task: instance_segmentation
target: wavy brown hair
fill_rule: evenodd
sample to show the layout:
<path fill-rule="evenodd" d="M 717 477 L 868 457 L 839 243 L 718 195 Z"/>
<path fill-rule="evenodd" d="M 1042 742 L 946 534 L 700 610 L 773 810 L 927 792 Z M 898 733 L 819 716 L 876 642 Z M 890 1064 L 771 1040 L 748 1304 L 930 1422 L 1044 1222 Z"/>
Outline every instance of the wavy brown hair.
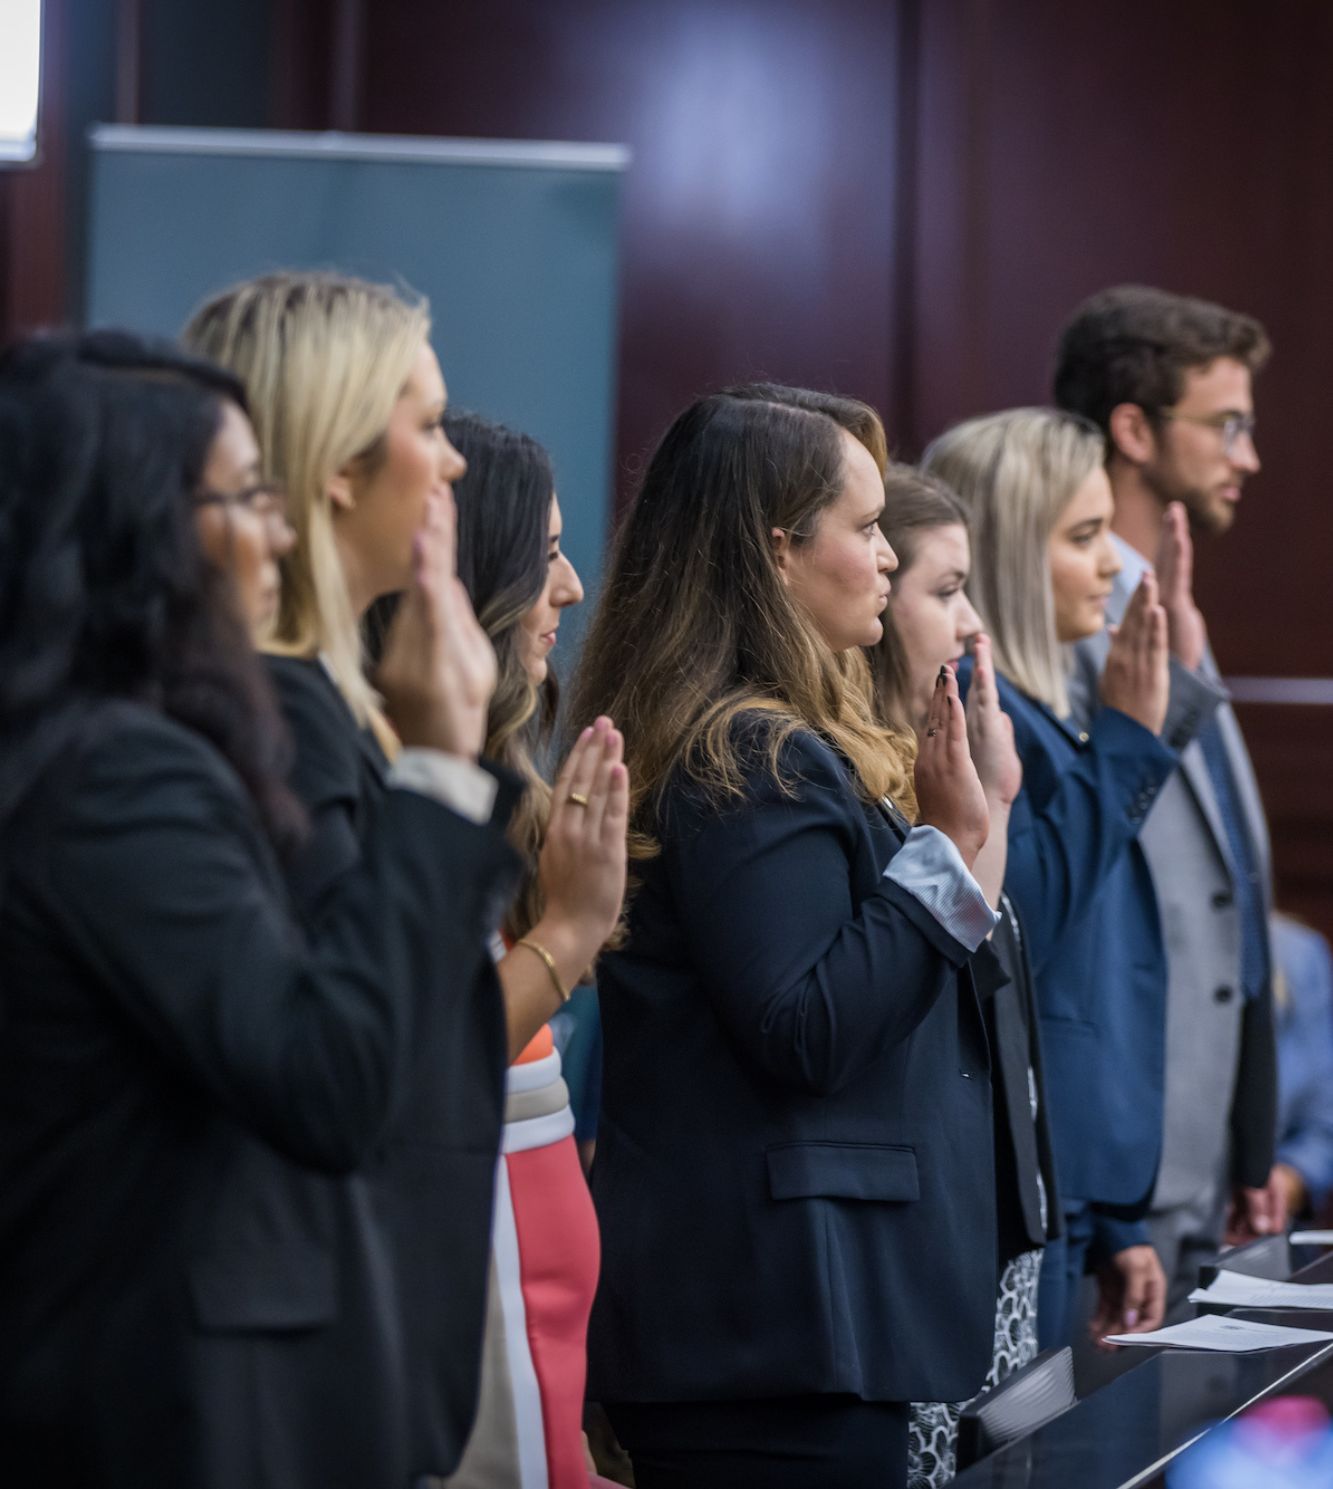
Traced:
<path fill-rule="evenodd" d="M 899 561 L 893 582 L 897 583 L 912 567 L 922 535 L 934 529 L 958 525 L 970 532 L 967 512 L 946 482 L 906 464 L 892 463 L 884 471 L 885 506 L 878 525 Z M 883 634 L 879 643 L 867 649 L 875 684 L 876 700 L 884 721 L 902 730 L 912 729 L 907 658 L 894 618 L 892 601 L 883 614 Z"/>
<path fill-rule="evenodd" d="M 787 386 L 765 381 L 757 381 L 730 386 L 723 391 L 726 396 L 755 401 L 764 401 L 824 414 L 849 433 L 865 447 L 883 477 L 889 463 L 887 439 L 881 418 L 871 406 L 859 400 L 823 391 Z"/>
<path fill-rule="evenodd" d="M 912 740 L 875 719 L 868 663 L 860 648 L 834 654 L 787 591 L 776 561 L 771 531 L 782 528 L 797 546 L 813 538 L 822 511 L 840 495 L 845 479 L 842 433 L 833 419 L 785 401 L 716 394 L 700 399 L 676 419 L 651 459 L 640 495 L 623 524 L 585 646 L 571 713 L 577 719 L 609 714 L 624 733 L 631 786 L 631 857 L 655 854 L 657 820 L 663 791 L 679 769 L 721 802 L 743 793 L 745 774 L 736 724 L 746 715 L 764 717 L 767 766 L 778 778 L 781 749 L 794 730 L 819 732 L 849 761 L 865 799 L 891 798 L 913 815 Z"/>
<path fill-rule="evenodd" d="M 514 940 L 527 933 L 541 916 L 543 907 L 536 867 L 549 818 L 551 790 L 534 763 L 534 753 L 550 736 L 558 698 L 551 674 L 540 688 L 530 680 L 520 649 L 520 622 L 542 595 L 548 570 L 548 538 L 555 481 L 548 453 L 537 441 L 522 433 L 466 412 L 449 412 L 445 419 L 446 434 L 467 461 L 467 473 L 453 485 L 458 511 L 458 571 L 482 626 L 496 649 L 498 681 L 488 709 L 485 755 L 514 771 L 526 783 L 524 794 L 510 821 L 509 836 L 523 862 L 519 893 L 506 914 L 505 928 Z"/>

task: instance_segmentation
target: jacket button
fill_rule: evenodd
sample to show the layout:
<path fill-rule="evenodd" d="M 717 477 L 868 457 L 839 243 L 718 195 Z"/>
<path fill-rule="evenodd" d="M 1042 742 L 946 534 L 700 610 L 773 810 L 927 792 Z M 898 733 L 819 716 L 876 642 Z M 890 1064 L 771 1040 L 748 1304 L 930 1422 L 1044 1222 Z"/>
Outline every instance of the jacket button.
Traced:
<path fill-rule="evenodd" d="M 1233 989 L 1229 986 L 1224 985 L 1218 987 L 1214 994 L 1215 1001 L 1219 1004 L 1226 1004 L 1233 998 L 1234 994 Z"/>
<path fill-rule="evenodd" d="M 1212 908 L 1219 910 L 1230 908 L 1234 902 L 1234 896 L 1230 890 L 1219 890 L 1214 892 L 1211 898 Z"/>
<path fill-rule="evenodd" d="M 1090 736 L 1087 731 L 1080 731 L 1078 734 L 1078 740 L 1080 744 L 1086 744 L 1089 742 Z"/>

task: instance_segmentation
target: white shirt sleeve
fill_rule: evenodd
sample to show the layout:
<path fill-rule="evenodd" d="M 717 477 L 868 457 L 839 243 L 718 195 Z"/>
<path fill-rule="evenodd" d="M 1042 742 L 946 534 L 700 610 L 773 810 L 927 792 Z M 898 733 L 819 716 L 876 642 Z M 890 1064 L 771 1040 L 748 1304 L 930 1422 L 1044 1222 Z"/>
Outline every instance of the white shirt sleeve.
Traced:
<path fill-rule="evenodd" d="M 388 782 L 391 787 L 410 789 L 432 797 L 468 820 L 482 825 L 491 819 L 497 791 L 496 779 L 473 762 L 434 749 L 411 747 L 402 750 L 389 771 Z"/>
<path fill-rule="evenodd" d="M 981 888 L 966 867 L 956 846 L 948 836 L 933 826 L 921 825 L 912 828 L 903 844 L 882 875 L 913 895 L 949 935 L 974 952 L 1002 918 L 988 903 Z"/>

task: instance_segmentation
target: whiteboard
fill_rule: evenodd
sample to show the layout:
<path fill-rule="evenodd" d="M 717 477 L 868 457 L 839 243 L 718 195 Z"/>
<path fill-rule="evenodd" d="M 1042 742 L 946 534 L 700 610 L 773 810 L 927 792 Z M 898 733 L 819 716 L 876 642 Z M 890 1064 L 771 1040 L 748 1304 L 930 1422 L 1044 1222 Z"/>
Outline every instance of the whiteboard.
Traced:
<path fill-rule="evenodd" d="M 91 130 L 86 306 L 88 322 L 175 336 L 201 300 L 233 282 L 277 268 L 328 268 L 403 286 L 430 298 L 435 346 L 448 383 L 451 406 L 500 420 L 536 437 L 552 454 L 565 524 L 565 546 L 590 592 L 562 629 L 562 641 L 576 642 L 593 602 L 604 547 L 612 487 L 620 191 L 630 154 L 621 146 L 475 141 L 203 129 L 97 126 Z"/>

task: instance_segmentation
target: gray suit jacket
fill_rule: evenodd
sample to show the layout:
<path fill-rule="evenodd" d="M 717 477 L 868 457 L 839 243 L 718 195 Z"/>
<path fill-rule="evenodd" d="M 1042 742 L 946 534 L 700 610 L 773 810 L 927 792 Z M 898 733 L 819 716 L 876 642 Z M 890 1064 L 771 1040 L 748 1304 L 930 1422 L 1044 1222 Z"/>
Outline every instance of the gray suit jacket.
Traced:
<path fill-rule="evenodd" d="M 1228 1164 L 1237 1181 L 1256 1186 L 1265 1182 L 1272 1161 L 1276 1078 L 1270 989 L 1248 1005 L 1241 994 L 1240 958 L 1241 926 L 1235 884 L 1237 872 L 1197 734 L 1215 718 L 1223 738 L 1262 881 L 1265 909 L 1272 909 L 1270 845 L 1255 776 L 1237 723 L 1210 652 L 1196 674 L 1172 659 L 1171 699 L 1163 738 L 1181 753 L 1181 768 L 1164 784 L 1139 836 L 1156 889 L 1168 964 L 1165 1112 L 1162 1157 L 1152 1203 L 1155 1211 L 1194 1199 Z M 1077 714 L 1092 708 L 1109 643 L 1104 633 L 1077 645 L 1070 699 Z M 1118 624 L 1147 566 L 1141 555 L 1116 539 L 1123 562 L 1108 608 L 1108 621 Z"/>

